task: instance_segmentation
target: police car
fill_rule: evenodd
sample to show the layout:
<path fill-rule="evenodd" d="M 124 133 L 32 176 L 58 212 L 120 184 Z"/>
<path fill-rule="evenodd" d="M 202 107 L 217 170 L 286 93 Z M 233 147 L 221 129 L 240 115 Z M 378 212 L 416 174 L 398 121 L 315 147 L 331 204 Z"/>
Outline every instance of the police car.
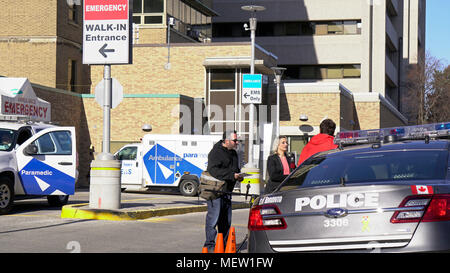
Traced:
<path fill-rule="evenodd" d="M 248 226 L 249 232 L 249 252 L 402 252 L 450 251 L 450 173 L 449 169 L 450 131 L 450 122 L 444 123 L 381 129 L 344 132 L 339 133 L 335 140 L 338 149 L 316 154 L 297 167 L 273 193 L 261 196 L 256 199 L 250 211 Z"/>
<path fill-rule="evenodd" d="M 13 116 L 0 116 L 0 153 L 0 215 L 9 213 L 11 209 L 15 199 L 29 198 L 46 196 L 50 205 L 59 206 L 66 204 L 70 195 L 74 194 L 77 175 L 77 158 L 75 138 L 75 129 L 71 127 L 58 127 L 47 123 L 26 121 L 27 117 Z"/>

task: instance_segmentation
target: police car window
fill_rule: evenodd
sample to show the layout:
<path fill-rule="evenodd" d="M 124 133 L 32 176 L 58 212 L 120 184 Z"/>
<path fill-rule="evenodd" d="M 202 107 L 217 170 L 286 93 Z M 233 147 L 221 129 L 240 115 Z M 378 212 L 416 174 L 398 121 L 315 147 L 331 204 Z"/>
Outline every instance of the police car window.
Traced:
<path fill-rule="evenodd" d="M 13 148 L 12 146 L 14 138 L 14 134 L 15 132 L 14 130 L 0 129 L 0 151 L 7 151 L 12 149 Z"/>
<path fill-rule="evenodd" d="M 425 151 L 415 150 L 413 151 L 388 151 L 365 153 L 343 156 L 321 157 L 308 160 L 299 168 L 295 170 L 289 178 L 283 182 L 279 190 L 284 191 L 299 187 L 309 187 L 339 184 L 343 182 L 347 184 L 351 183 L 368 182 L 395 181 L 401 182 L 411 180 L 427 180 L 444 179 L 446 175 L 446 168 L 448 152 L 443 150 Z"/>

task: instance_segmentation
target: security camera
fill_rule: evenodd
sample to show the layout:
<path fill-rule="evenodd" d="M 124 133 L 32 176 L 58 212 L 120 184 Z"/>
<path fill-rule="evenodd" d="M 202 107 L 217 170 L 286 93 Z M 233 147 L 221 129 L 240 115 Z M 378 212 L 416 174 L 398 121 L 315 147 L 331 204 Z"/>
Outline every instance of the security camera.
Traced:
<path fill-rule="evenodd" d="M 152 130 L 152 126 L 148 124 L 144 124 L 142 127 L 142 130 L 145 132 L 151 132 Z"/>
<path fill-rule="evenodd" d="M 243 26 L 246 31 L 250 30 L 249 29 L 248 25 L 246 22 Z"/>
<path fill-rule="evenodd" d="M 299 119 L 301 120 L 299 121 L 308 121 L 308 116 L 304 114 L 301 114 Z"/>

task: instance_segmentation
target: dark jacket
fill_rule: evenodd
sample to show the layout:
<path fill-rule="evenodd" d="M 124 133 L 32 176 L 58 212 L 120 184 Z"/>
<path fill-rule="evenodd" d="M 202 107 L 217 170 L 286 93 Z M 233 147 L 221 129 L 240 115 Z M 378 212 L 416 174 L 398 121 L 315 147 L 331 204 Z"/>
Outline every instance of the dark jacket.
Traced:
<path fill-rule="evenodd" d="M 281 159 L 278 154 L 273 154 L 268 157 L 267 164 L 267 170 L 269 177 L 269 179 L 265 189 L 265 193 L 269 193 L 273 191 L 276 187 L 278 187 L 283 180 L 288 176 L 284 175 L 283 166 L 281 160 Z M 288 163 L 289 165 L 289 171 L 292 172 L 295 165 L 291 158 L 286 155 L 285 155 Z"/>
<path fill-rule="evenodd" d="M 208 163 L 207 170 L 211 175 L 217 179 L 225 181 L 227 184 L 226 190 L 232 192 L 236 181 L 234 177 L 234 173 L 240 173 L 240 171 L 237 153 L 234 149 L 229 150 L 222 145 L 223 141 L 221 140 L 215 144 L 211 150 L 208 155 Z"/>

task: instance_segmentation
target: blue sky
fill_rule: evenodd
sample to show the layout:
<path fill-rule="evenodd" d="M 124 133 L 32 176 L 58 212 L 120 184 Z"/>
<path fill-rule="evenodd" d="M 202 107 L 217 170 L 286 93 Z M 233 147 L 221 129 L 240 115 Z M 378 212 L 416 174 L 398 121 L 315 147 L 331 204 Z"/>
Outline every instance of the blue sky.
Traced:
<path fill-rule="evenodd" d="M 426 0 L 426 49 L 430 51 L 432 56 L 434 56 L 439 59 L 445 59 L 444 63 L 450 66 L 450 0 Z"/>

